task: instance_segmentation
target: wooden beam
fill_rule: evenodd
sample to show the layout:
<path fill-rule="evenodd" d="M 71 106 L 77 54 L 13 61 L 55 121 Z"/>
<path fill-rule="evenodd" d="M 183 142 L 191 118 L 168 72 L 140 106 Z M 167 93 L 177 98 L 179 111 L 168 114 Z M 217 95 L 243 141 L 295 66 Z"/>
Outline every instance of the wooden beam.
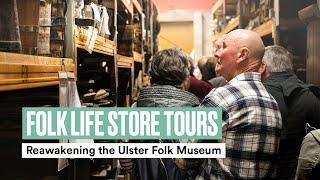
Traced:
<path fill-rule="evenodd" d="M 58 73 L 56 77 L 44 77 L 32 78 L 28 78 L 12 79 L 0 79 L 0 86 L 3 85 L 22 84 L 20 83 L 29 83 L 44 82 L 57 81 L 59 80 L 58 75 Z"/>
<path fill-rule="evenodd" d="M 138 62 L 142 63 L 143 62 L 143 58 L 141 54 L 135 51 L 133 51 L 133 58 L 135 62 Z"/>
<path fill-rule="evenodd" d="M 140 14 L 141 15 L 143 15 L 143 10 L 141 6 L 137 0 L 132 0 L 134 6 Z"/>
<path fill-rule="evenodd" d="M 132 65 L 130 63 L 118 62 L 117 63 L 118 68 L 131 68 Z"/>
<path fill-rule="evenodd" d="M 115 48 L 115 43 L 112 41 L 106 38 L 99 36 L 98 36 L 95 42 L 94 48 L 93 51 L 96 52 L 107 55 L 114 56 Z M 76 47 L 83 49 L 86 49 L 86 43 L 88 36 L 88 31 L 85 29 L 81 28 L 77 28 L 75 35 L 76 35 L 76 39 L 75 37 L 76 43 Z"/>
<path fill-rule="evenodd" d="M 319 5 L 320 7 L 319 3 L 317 6 L 317 4 L 313 4 L 311 5 L 306 7 L 298 12 L 298 14 L 299 18 L 305 22 L 310 22 L 316 20 L 320 18 L 320 10 Z"/>
<path fill-rule="evenodd" d="M 118 63 L 121 62 L 119 63 L 133 64 L 133 57 L 129 57 L 121 55 L 117 55 L 117 61 Z"/>
<path fill-rule="evenodd" d="M 224 1 L 223 3 L 224 0 L 218 0 L 213 6 L 211 11 L 213 15 L 214 13 L 215 15 L 215 12 L 219 9 L 223 7 L 223 5 Z"/>
<path fill-rule="evenodd" d="M 50 86 L 59 84 L 58 77 L 58 71 L 64 70 L 70 72 L 75 71 L 75 65 L 72 59 L 64 58 L 56 58 L 40 56 L 36 56 L 20 54 L 12 53 L 0 52 L 0 91 L 8 91 L 12 90 L 32 88 L 39 87 Z"/>
<path fill-rule="evenodd" d="M 261 37 L 265 36 L 269 34 L 272 34 L 274 30 L 274 20 L 270 20 L 261 25 L 253 29 L 253 31 L 254 31 L 260 35 Z"/>
<path fill-rule="evenodd" d="M 0 52 L 0 62 L 2 63 L 6 63 L 15 64 L 15 63 L 28 65 L 28 64 L 47 65 L 61 65 L 63 61 L 64 63 L 64 64 L 68 65 L 69 64 L 73 64 L 73 60 L 68 58 L 57 58 L 42 56 L 27 55 L 23 54 L 14 53 Z"/>
<path fill-rule="evenodd" d="M 48 73 L 53 72 L 58 73 L 56 72 L 64 70 L 73 72 L 75 67 L 75 65 L 66 65 L 65 68 L 61 65 L 29 65 L 17 64 L 13 64 L 7 63 L 9 64 L 4 64 L 0 62 L 0 73 L 5 73 L 3 74 L 10 73 L 20 73 L 18 74 L 25 73 Z"/>
<path fill-rule="evenodd" d="M 33 88 L 49 86 L 58 85 L 59 83 L 59 81 L 53 81 L 49 82 L 44 82 L 28 83 L 19 84 L 9 85 L 0 85 L 0 92 L 5 91 L 15 90 L 20 89 L 24 89 Z"/>

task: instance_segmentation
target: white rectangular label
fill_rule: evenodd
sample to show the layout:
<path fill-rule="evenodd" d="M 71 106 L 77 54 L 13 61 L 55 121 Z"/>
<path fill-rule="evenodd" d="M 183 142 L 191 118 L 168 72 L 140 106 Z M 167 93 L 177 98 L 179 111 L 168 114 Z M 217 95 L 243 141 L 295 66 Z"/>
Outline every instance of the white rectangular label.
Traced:
<path fill-rule="evenodd" d="M 225 158 L 225 143 L 22 143 L 22 158 Z"/>

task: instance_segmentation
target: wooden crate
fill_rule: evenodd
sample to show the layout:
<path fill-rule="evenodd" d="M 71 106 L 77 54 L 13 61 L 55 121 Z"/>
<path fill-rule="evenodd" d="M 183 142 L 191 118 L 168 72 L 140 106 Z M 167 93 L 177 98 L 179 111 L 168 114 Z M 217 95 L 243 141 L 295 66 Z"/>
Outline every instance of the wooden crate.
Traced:
<path fill-rule="evenodd" d="M 124 55 L 129 56 L 133 56 L 133 51 L 141 52 L 142 51 L 141 47 L 142 39 L 142 28 L 140 25 L 136 24 L 135 25 L 131 25 L 121 26 L 118 28 L 118 53 Z"/>

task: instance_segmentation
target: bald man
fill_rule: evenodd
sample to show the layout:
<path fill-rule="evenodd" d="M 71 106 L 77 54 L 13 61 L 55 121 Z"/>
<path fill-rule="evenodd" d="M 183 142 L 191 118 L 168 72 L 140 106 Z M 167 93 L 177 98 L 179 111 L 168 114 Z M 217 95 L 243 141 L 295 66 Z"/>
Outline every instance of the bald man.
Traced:
<path fill-rule="evenodd" d="M 216 44 L 217 48 L 215 54 L 217 61 L 216 71 L 228 80 L 228 84 L 224 86 L 212 90 L 205 98 L 202 103 L 203 106 L 214 107 L 221 107 L 222 111 L 222 130 L 223 138 L 219 141 L 226 144 L 226 158 L 222 159 L 211 159 L 210 172 L 207 171 L 208 178 L 225 179 L 269 179 L 274 170 L 274 162 L 276 157 L 279 144 L 281 125 L 281 115 L 277 104 L 273 97 L 269 94 L 261 82 L 261 78 L 258 72 L 264 53 L 264 45 L 259 35 L 254 32 L 247 30 L 239 29 L 231 32 L 219 39 Z"/>

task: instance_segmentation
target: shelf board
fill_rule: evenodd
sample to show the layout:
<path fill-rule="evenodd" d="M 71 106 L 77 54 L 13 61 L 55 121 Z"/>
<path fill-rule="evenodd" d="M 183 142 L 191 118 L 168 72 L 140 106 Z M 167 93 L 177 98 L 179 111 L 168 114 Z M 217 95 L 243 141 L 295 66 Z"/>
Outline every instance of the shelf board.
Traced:
<path fill-rule="evenodd" d="M 274 20 L 270 20 L 257 27 L 252 30 L 254 31 L 260 35 L 262 37 L 272 33 L 274 30 Z"/>
<path fill-rule="evenodd" d="M 211 11 L 214 15 L 218 9 L 223 8 L 222 5 L 223 7 L 223 0 L 218 0 L 213 6 Z"/>
<path fill-rule="evenodd" d="M 134 6 L 140 14 L 141 15 L 143 15 L 143 10 L 141 6 L 137 0 L 132 0 Z"/>
<path fill-rule="evenodd" d="M 112 41 L 106 38 L 99 36 L 97 36 L 95 43 L 95 45 L 93 51 L 96 52 L 107 55 L 114 56 L 115 48 L 115 43 Z M 88 36 L 88 32 L 86 29 L 77 27 L 79 28 L 76 29 L 76 44 L 77 48 L 84 49 L 86 49 L 86 44 Z"/>
<path fill-rule="evenodd" d="M 132 3 L 128 3 L 127 0 L 120 0 L 120 1 L 128 11 L 132 16 L 133 14 L 133 4 Z"/>
<path fill-rule="evenodd" d="M 238 27 L 240 22 L 239 23 L 240 16 L 238 16 L 229 21 L 228 25 L 219 33 L 215 34 L 213 38 L 213 42 L 214 42 L 220 37 L 223 35 L 224 35 L 230 32 Z"/>
<path fill-rule="evenodd" d="M 135 62 L 143 63 L 141 62 L 143 62 L 143 58 L 142 54 L 139 53 L 135 51 L 133 53 L 133 58 Z"/>
<path fill-rule="evenodd" d="M 24 83 L 16 84 L 6 85 L 4 86 L 0 85 L 0 92 L 4 91 L 8 91 L 22 89 L 26 89 L 42 87 L 58 85 L 59 83 L 59 81 L 51 81 L 49 82 L 44 82 L 28 83 Z"/>
<path fill-rule="evenodd" d="M 32 88 L 48 86 L 57 85 L 59 84 L 58 73 L 60 71 L 64 71 L 75 72 L 75 66 L 72 59 L 64 58 L 55 58 L 42 56 L 38 56 L 19 54 L 14 53 L 0 52 L 0 92 L 5 91 L 21 89 Z"/>
<path fill-rule="evenodd" d="M 133 61 L 133 57 L 129 57 L 121 55 L 118 54 L 117 57 L 117 63 L 118 67 L 123 68 L 131 68 L 134 60 Z"/>

